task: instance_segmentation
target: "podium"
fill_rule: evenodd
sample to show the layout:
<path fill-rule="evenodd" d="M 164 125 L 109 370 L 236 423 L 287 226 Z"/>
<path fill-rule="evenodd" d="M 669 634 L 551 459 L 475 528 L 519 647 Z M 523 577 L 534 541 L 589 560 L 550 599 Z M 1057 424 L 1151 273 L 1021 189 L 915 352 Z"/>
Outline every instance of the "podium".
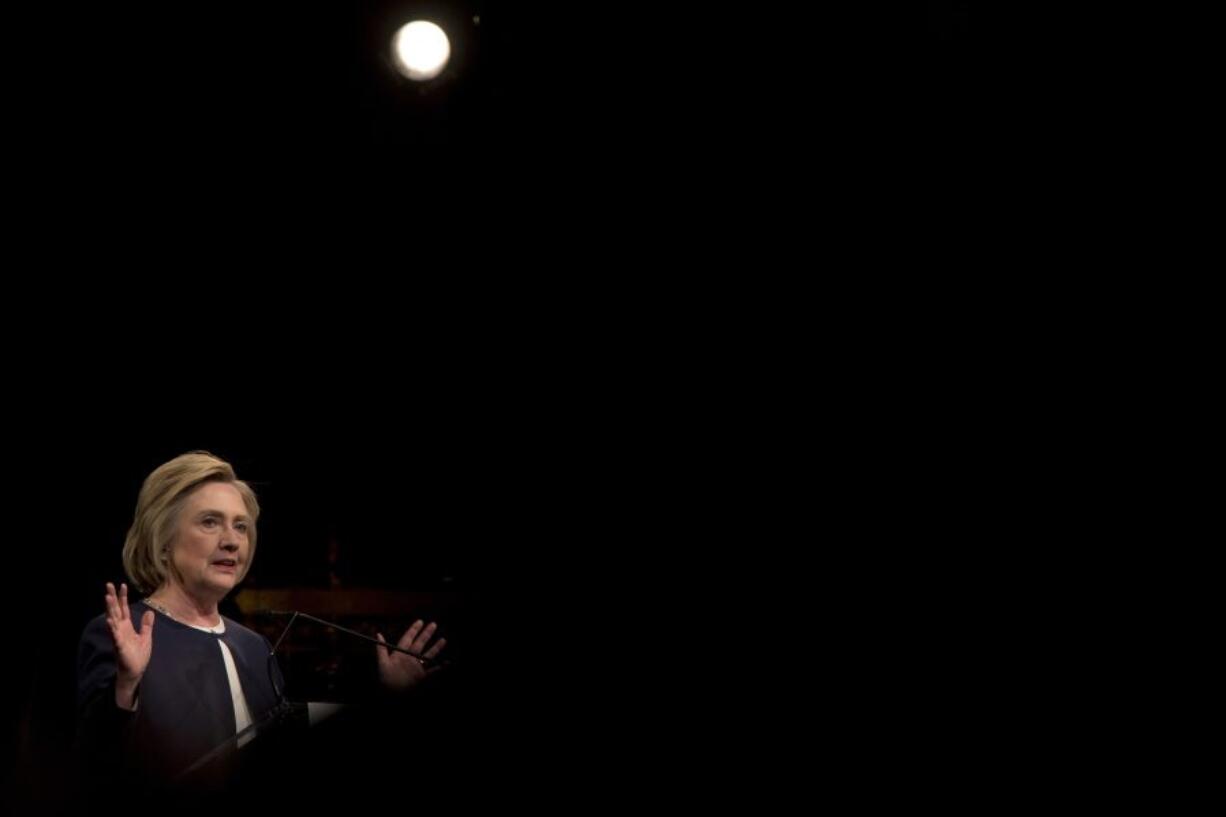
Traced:
<path fill-rule="evenodd" d="M 222 742 L 195 760 L 172 779 L 170 788 L 173 795 L 206 810 L 214 799 L 224 797 L 227 803 L 242 803 L 243 798 L 258 792 L 266 792 L 272 784 L 289 772 L 298 758 L 298 748 L 307 745 L 306 739 L 310 728 L 310 712 L 308 704 L 286 702 L 275 708 L 261 719 Z"/>

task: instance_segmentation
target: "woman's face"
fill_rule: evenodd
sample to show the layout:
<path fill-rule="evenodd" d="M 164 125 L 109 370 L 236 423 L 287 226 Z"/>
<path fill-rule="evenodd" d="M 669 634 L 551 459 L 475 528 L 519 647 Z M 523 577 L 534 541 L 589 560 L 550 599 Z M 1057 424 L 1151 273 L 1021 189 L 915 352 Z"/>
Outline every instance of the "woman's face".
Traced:
<path fill-rule="evenodd" d="M 200 486 L 189 495 L 179 517 L 175 537 L 171 547 L 171 559 L 178 577 L 186 591 L 197 597 L 221 599 L 234 588 L 246 573 L 250 559 L 249 533 L 253 524 L 238 488 L 228 483 L 210 482 Z"/>

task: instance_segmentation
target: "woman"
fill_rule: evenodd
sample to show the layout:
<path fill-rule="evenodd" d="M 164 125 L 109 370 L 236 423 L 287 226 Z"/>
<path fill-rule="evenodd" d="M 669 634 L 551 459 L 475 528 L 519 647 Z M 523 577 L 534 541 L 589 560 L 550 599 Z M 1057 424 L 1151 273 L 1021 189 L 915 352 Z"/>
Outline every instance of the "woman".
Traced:
<path fill-rule="evenodd" d="M 148 596 L 130 605 L 127 585 L 106 584 L 105 614 L 91 621 L 82 636 L 78 657 L 79 745 L 90 768 L 104 779 L 114 775 L 156 786 L 171 780 L 203 755 L 274 711 L 285 685 L 266 638 L 219 614 L 218 605 L 245 576 L 255 555 L 259 504 L 251 488 L 237 478 L 231 465 L 203 451 L 177 457 L 152 471 L 141 488 L 134 520 L 123 547 L 124 568 L 135 588 Z M 447 642 L 441 638 L 430 646 L 436 627 L 418 622 L 397 643 L 414 655 L 376 648 L 380 681 L 389 689 L 409 690 L 427 676 L 426 662 L 436 657 Z"/>

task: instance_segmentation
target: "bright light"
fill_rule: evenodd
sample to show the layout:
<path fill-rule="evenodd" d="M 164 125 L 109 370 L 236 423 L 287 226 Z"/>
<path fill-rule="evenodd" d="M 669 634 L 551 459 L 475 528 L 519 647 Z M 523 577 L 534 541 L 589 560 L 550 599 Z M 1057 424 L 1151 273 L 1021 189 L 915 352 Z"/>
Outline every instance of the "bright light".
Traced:
<path fill-rule="evenodd" d="M 443 71 L 450 57 L 450 46 L 447 36 L 439 26 L 428 21 L 418 20 L 407 24 L 398 31 L 393 40 L 393 52 L 397 68 L 408 78 L 419 81 L 431 80 Z"/>

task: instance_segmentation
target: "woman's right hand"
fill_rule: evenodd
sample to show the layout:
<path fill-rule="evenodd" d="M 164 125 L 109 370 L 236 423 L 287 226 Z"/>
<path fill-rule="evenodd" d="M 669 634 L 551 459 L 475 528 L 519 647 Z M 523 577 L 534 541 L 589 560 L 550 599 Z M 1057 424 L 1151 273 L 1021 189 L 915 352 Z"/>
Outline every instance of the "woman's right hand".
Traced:
<path fill-rule="evenodd" d="M 152 647 L 152 633 L 155 615 L 151 610 L 146 612 L 141 619 L 139 632 L 133 627 L 127 594 L 127 585 L 121 583 L 118 596 L 113 584 L 108 582 L 106 586 L 106 619 L 114 640 L 117 672 L 116 683 L 116 702 L 120 707 L 131 710 L 135 708 L 135 695 L 137 687 L 149 663 Z"/>

